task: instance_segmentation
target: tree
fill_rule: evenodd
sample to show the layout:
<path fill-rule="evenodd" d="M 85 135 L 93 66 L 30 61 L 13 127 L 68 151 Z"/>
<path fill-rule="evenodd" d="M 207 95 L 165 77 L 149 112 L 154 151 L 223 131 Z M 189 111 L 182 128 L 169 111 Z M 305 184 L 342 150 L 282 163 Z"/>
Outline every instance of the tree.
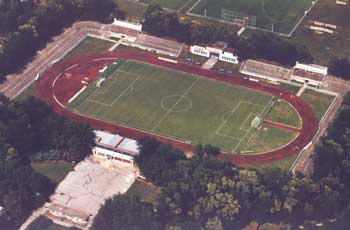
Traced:
<path fill-rule="evenodd" d="M 350 78 L 350 63 L 349 59 L 345 58 L 332 58 L 329 64 L 329 68 L 328 69 L 330 74 L 332 74 L 335 76 L 343 78 L 348 79 Z"/>
<path fill-rule="evenodd" d="M 205 150 L 203 151 L 209 155 L 216 156 L 220 153 L 220 148 L 213 146 L 209 144 L 207 145 L 205 145 L 203 150 Z"/>
<path fill-rule="evenodd" d="M 92 227 L 93 230 L 112 230 L 116 229 L 121 230 L 163 230 L 164 226 L 155 208 L 151 204 L 141 201 L 138 197 L 131 195 L 123 194 L 125 195 L 117 195 L 111 198 L 107 199 L 104 205 L 103 205 L 94 219 Z"/>
<path fill-rule="evenodd" d="M 209 218 L 206 224 L 205 229 L 208 230 L 224 230 L 222 223 L 219 217 L 216 216 L 212 218 Z"/>

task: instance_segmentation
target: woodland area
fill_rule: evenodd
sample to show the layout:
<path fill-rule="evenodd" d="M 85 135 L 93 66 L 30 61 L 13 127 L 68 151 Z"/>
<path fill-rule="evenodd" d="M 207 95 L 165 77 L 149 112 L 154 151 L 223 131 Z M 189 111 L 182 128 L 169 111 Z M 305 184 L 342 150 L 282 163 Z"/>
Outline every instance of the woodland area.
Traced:
<path fill-rule="evenodd" d="M 46 43 L 54 36 L 62 32 L 63 28 L 69 26 L 76 21 L 81 20 L 92 20 L 106 23 L 112 21 L 114 17 L 120 18 L 126 16 L 118 8 L 112 0 L 51 0 L 45 1 L 41 4 L 37 4 L 32 0 L 21 1 L 17 0 L 2 0 L 0 3 L 0 83 L 5 80 L 5 76 L 10 73 L 17 71 L 32 58 L 39 49 L 44 48 Z"/>
<path fill-rule="evenodd" d="M 0 223 L 1 229 L 12 230 L 17 230 L 20 223 L 30 214 L 32 210 L 42 205 L 54 190 L 55 186 L 49 179 L 44 176 L 34 172 L 30 164 L 33 158 L 37 153 L 50 152 L 54 151 L 58 160 L 71 161 L 78 162 L 91 153 L 91 149 L 94 145 L 94 135 L 89 125 L 75 122 L 67 120 L 55 114 L 49 106 L 37 99 L 31 98 L 22 102 L 10 101 L 5 97 L 1 95 L 0 100 L 0 206 L 4 208 L 4 212 L 0 216 Z M 44 156 L 50 157 L 50 153 Z"/>

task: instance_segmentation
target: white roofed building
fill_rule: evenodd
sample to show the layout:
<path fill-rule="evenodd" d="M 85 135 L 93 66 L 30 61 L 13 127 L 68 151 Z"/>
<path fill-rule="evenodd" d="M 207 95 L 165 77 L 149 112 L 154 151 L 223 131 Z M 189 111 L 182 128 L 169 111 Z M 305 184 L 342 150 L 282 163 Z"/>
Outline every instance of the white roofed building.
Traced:
<path fill-rule="evenodd" d="M 233 49 L 227 48 L 227 43 L 221 41 L 217 41 L 211 46 L 204 47 L 196 45 L 191 46 L 190 49 L 191 53 L 201 56 L 208 57 L 214 56 L 215 57 L 221 61 L 237 64 L 239 63 L 238 57 Z"/>
<path fill-rule="evenodd" d="M 298 63 L 298 61 L 294 67 L 293 67 L 291 76 L 291 80 L 294 80 L 300 83 L 305 83 L 319 87 L 328 73 L 328 68 L 326 67 L 321 66 L 312 64 L 306 64 Z"/>
<path fill-rule="evenodd" d="M 95 138 L 96 147 L 94 147 L 92 151 L 94 156 L 96 158 L 113 162 L 123 163 L 127 164 L 134 165 L 134 156 L 138 155 L 139 153 L 137 141 L 132 139 L 127 138 L 117 135 L 102 131 L 95 131 L 96 139 Z"/>

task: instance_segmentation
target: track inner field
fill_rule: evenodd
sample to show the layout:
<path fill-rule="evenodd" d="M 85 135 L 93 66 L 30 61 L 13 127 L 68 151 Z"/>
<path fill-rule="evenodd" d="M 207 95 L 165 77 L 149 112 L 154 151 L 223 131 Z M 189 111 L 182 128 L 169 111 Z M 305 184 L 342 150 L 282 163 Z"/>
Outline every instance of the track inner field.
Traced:
<path fill-rule="evenodd" d="M 210 143 L 219 147 L 226 152 L 238 152 L 240 148 L 254 133 L 255 129 L 250 125 L 255 116 L 263 116 L 270 107 L 273 97 L 269 94 L 201 77 L 151 65 L 144 63 L 132 61 L 125 61 L 98 89 L 92 82 L 86 91 L 73 101 L 68 107 L 81 114 L 130 127 L 196 144 L 201 143 Z"/>

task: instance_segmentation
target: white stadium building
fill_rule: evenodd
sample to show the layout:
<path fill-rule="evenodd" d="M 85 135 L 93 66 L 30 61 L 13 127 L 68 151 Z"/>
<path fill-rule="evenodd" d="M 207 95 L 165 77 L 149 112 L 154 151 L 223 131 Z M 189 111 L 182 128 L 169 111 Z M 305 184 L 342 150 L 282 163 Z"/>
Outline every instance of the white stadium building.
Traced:
<path fill-rule="evenodd" d="M 134 165 L 134 156 L 138 155 L 139 153 L 137 141 L 132 139 L 127 138 L 117 135 L 102 131 L 95 131 L 96 141 L 95 139 L 96 146 L 92 149 L 93 156 L 100 160 L 103 160 L 112 162 L 123 163 L 131 165 Z"/>

